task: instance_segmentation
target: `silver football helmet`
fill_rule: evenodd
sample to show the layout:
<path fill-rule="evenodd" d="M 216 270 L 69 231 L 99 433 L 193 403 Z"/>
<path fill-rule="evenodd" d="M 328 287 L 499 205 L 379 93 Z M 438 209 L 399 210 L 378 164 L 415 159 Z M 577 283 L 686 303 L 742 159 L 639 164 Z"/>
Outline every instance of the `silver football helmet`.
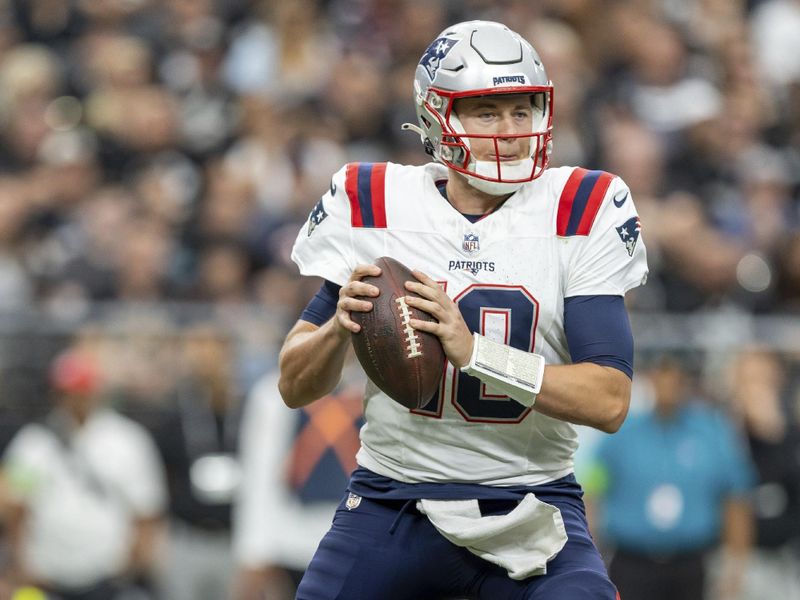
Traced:
<path fill-rule="evenodd" d="M 489 194 L 499 195 L 515 191 L 523 184 L 540 176 L 547 166 L 552 146 L 553 88 L 536 51 L 526 40 L 500 23 L 476 20 L 460 23 L 446 29 L 430 44 L 417 66 L 414 83 L 414 100 L 419 126 L 407 124 L 403 127 L 418 132 L 427 151 L 436 160 L 464 175 L 471 185 Z M 533 124 L 531 133 L 511 135 L 467 134 L 453 109 L 456 99 L 497 94 L 530 94 L 533 111 Z M 498 139 L 510 137 L 529 137 L 529 158 L 511 162 L 501 161 L 497 152 L 493 161 L 476 160 L 470 149 L 470 138 L 491 138 L 497 151 Z"/>

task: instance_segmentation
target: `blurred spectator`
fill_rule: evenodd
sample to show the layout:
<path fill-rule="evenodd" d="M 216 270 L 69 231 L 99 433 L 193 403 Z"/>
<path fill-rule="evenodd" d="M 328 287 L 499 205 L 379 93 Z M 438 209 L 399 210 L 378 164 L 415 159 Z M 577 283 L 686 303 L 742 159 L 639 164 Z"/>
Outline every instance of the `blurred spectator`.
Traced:
<path fill-rule="evenodd" d="M 166 3 L 166 18 L 160 22 L 166 27 L 161 36 L 154 36 L 154 44 L 163 48 L 164 52 L 158 61 L 157 70 L 160 78 L 172 92 L 178 102 L 183 146 L 188 153 L 199 158 L 212 156 L 221 151 L 228 144 L 236 126 L 235 96 L 233 92 L 224 85 L 221 75 L 226 54 L 227 31 L 223 19 L 227 10 L 235 11 L 236 1 L 227 2 L 223 5 L 208 0 L 187 2 L 181 0 Z"/>
<path fill-rule="evenodd" d="M 198 247 L 202 246 L 202 242 L 223 238 L 236 240 L 247 243 L 252 241 L 259 225 L 261 215 L 255 201 L 254 188 L 251 182 L 233 170 L 220 163 L 212 163 L 206 167 L 206 190 L 198 214 L 198 220 L 196 224 Z"/>
<path fill-rule="evenodd" d="M 117 239 L 119 250 L 117 255 L 118 261 L 116 265 L 115 296 L 121 299 L 133 302 L 154 301 L 169 296 L 174 286 L 170 278 L 170 260 L 173 240 L 164 226 L 152 218 L 132 219 L 123 225 Z"/>
<path fill-rule="evenodd" d="M 338 388 L 329 397 L 296 412 L 287 408 L 278 393 L 276 372 L 265 375 L 257 384 L 248 398 L 241 438 L 242 485 L 236 502 L 233 550 L 238 569 L 233 600 L 291 600 L 302 575 L 318 544 L 327 530 L 351 472 L 355 467 L 355 453 L 359 443 L 358 432 L 362 424 L 363 374 L 353 359 Z"/>
<path fill-rule="evenodd" d="M 168 552 L 162 565 L 160 587 L 162 598 L 172 600 L 218 600 L 227 597 L 233 569 L 230 547 L 231 509 L 234 496 L 241 479 L 239 465 L 236 458 L 242 407 L 235 384 L 232 345 L 224 331 L 211 323 L 199 323 L 186 330 L 182 338 L 181 359 L 182 367 L 174 404 L 167 408 L 159 423 L 155 425 L 155 436 L 166 466 L 170 496 L 170 535 Z"/>
<path fill-rule="evenodd" d="M 101 376 L 96 358 L 75 347 L 58 356 L 50 370 L 50 381 L 55 397 L 55 407 L 42 422 L 25 425 L 11 442 L 4 455 L 4 468 L 18 504 L 9 525 L 17 583 L 39 586 L 56 600 L 111 600 L 127 598 L 135 586 L 140 586 L 137 597 L 146 598 L 153 570 L 161 555 L 158 540 L 166 498 L 162 468 L 155 446 L 147 433 L 138 425 L 103 405 Z"/>
<path fill-rule="evenodd" d="M 359 159 L 378 152 L 383 153 L 388 151 L 384 141 L 391 139 L 387 126 L 388 116 L 386 112 L 388 97 L 383 65 L 375 55 L 365 53 L 363 54 L 351 53 L 332 65 L 332 75 L 325 93 L 325 102 L 323 110 L 335 116 L 341 123 L 349 143 L 349 152 Z M 369 98 L 373 100 L 365 103 L 353 102 L 353 98 Z"/>
<path fill-rule="evenodd" d="M 627 78 L 622 78 L 622 92 L 633 114 L 650 129 L 664 136 L 667 141 L 672 141 L 671 136 L 692 125 L 715 116 L 721 108 L 721 99 L 718 91 L 708 79 L 695 72 L 688 46 L 680 30 L 664 20 L 660 20 L 650 15 L 641 18 L 636 29 L 631 30 L 628 51 L 629 70 Z M 682 110 L 674 110 L 677 105 Z"/>
<path fill-rule="evenodd" d="M 796 34 L 800 26 L 800 4 L 795 0 L 768 0 L 761 3 L 754 12 L 752 23 L 752 32 L 753 44 L 758 63 L 767 83 L 774 87 L 780 93 L 790 83 L 800 81 L 800 37 Z"/>
<path fill-rule="evenodd" d="M 39 147 L 49 132 L 47 120 L 47 107 L 58 91 L 60 78 L 58 57 L 46 47 L 35 45 L 19 45 L 0 58 L 0 116 L 3 124 L 2 133 L 3 144 L 0 153 L 0 164 L 6 170 L 20 171 L 35 167 Z"/>
<path fill-rule="evenodd" d="M 581 164 L 610 170 L 630 182 L 648 228 L 654 258 L 650 288 L 631 298 L 632 308 L 684 310 L 735 304 L 751 312 L 792 308 L 791 265 L 784 266 L 781 252 L 800 228 L 800 190 L 797 178 L 800 81 L 794 69 L 792 27 L 800 11 L 797 0 L 678 2 L 509 2 L 428 3 L 417 0 L 304 0 L 296 2 L 104 0 L 63 3 L 50 0 L 14 1 L 0 16 L 0 138 L 0 194 L 13 217 L 2 241 L 0 283 L 10 289 L 8 305 L 62 298 L 168 300 L 185 291 L 210 237 L 240 241 L 248 255 L 243 297 L 253 297 L 263 267 L 273 264 L 273 236 L 286 222 L 298 224 L 324 190 L 333 166 L 378 152 L 413 165 L 425 160 L 412 135 L 400 132 L 400 123 L 410 120 L 407 83 L 418 59 L 418 41 L 441 29 L 445 21 L 467 18 L 507 18 L 539 41 L 561 95 L 554 118 L 561 136 L 553 155 L 556 164 Z M 95 270 L 85 283 L 74 271 L 83 263 L 81 246 L 68 246 L 69 282 L 58 281 L 59 255 L 99 193 L 120 183 L 127 187 L 126 213 L 161 223 L 159 258 L 166 274 L 130 265 L 136 250 L 120 261 L 104 261 L 102 279 L 124 283 L 98 286 Z"/>
<path fill-rule="evenodd" d="M 229 303 L 244 303 L 250 300 L 247 283 L 250 273 L 250 257 L 245 247 L 234 241 L 229 242 L 221 239 L 204 245 L 199 256 L 196 290 L 189 295 L 192 299 L 222 304 Z"/>
<path fill-rule="evenodd" d="M 226 60 L 224 74 L 230 86 L 242 95 L 256 94 L 269 96 L 289 102 L 302 100 L 309 96 L 318 95 L 331 75 L 328 65 L 337 60 L 338 40 L 330 34 L 322 17 L 322 4 L 314 0 L 300 0 L 288 3 L 262 1 L 255 3 L 254 15 L 235 36 Z"/>
<path fill-rule="evenodd" d="M 73 222 L 63 228 L 61 238 L 61 252 L 51 258 L 53 264 L 47 268 L 48 278 L 52 278 L 49 294 L 50 298 L 62 296 L 80 297 L 86 300 L 108 300 L 116 296 L 115 283 L 115 271 L 121 260 L 122 245 L 118 235 L 132 218 L 135 200 L 125 189 L 114 187 L 105 187 L 97 190 L 85 200 Z"/>
<path fill-rule="evenodd" d="M 27 210 L 25 200 L 12 183 L 0 181 L 0 216 L 0 311 L 7 312 L 20 309 L 27 305 L 33 298 L 34 292 L 32 284 L 25 269 L 24 258 L 17 245 L 26 217 Z"/>
<path fill-rule="evenodd" d="M 613 549 L 609 572 L 622 597 L 628 600 L 703 600 L 707 585 L 714 592 L 709 598 L 731 600 L 738 598 L 751 542 L 751 511 L 747 494 L 754 482 L 753 470 L 744 446 L 726 417 L 694 397 L 685 367 L 672 357 L 663 357 L 648 373 L 653 388 L 655 403 L 652 411 L 632 415 L 616 435 L 604 438 L 596 452 L 597 470 L 586 490 L 598 504 L 599 520 L 595 521 L 601 543 Z M 724 563 L 714 581 L 706 581 L 706 557 L 719 543 Z"/>
<path fill-rule="evenodd" d="M 758 485 L 753 496 L 753 503 L 756 529 L 755 546 L 747 572 L 744 600 L 756 600 L 764 598 L 800 599 L 800 475 L 800 417 L 796 383 L 790 380 L 783 363 L 773 351 L 761 348 L 746 348 L 737 356 L 732 366 L 733 379 L 732 384 L 734 408 L 744 423 L 752 456 L 758 472 Z"/>
<path fill-rule="evenodd" d="M 143 211 L 169 228 L 173 236 L 180 232 L 189 220 L 196 207 L 196 202 L 200 187 L 201 174 L 194 163 L 184 155 L 173 151 L 169 151 L 154 156 L 136 168 L 131 178 L 132 187 L 140 200 Z"/>
<path fill-rule="evenodd" d="M 780 293 L 781 302 L 778 306 L 779 310 L 800 314 L 800 231 L 796 231 L 791 237 L 784 241 L 784 245 L 779 255 L 778 289 Z"/>

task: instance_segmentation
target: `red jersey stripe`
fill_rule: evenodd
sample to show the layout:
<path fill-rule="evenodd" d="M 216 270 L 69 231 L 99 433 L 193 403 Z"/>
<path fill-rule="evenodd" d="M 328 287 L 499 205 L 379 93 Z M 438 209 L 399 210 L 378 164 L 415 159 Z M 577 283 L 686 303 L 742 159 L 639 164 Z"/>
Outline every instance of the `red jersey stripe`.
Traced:
<path fill-rule="evenodd" d="M 587 202 L 575 235 L 588 235 L 610 184 L 614 177 L 611 173 L 603 172 L 599 177 L 594 186 Z"/>
<path fill-rule="evenodd" d="M 588 173 L 587 169 L 581 168 L 576 168 L 569 177 L 560 196 L 557 215 L 557 236 L 565 236 L 567 233 L 573 202 L 581 182 L 586 174 Z"/>
<path fill-rule="evenodd" d="M 385 185 L 386 163 L 375 163 L 372 170 L 370 184 L 372 204 L 373 224 L 374 228 L 386 228 L 387 224 L 386 219 L 385 196 Z"/>
<path fill-rule="evenodd" d="M 354 227 L 362 227 L 363 223 L 358 194 L 358 185 L 359 163 L 349 163 L 346 167 L 345 190 L 349 200 L 351 209 L 351 225 Z"/>

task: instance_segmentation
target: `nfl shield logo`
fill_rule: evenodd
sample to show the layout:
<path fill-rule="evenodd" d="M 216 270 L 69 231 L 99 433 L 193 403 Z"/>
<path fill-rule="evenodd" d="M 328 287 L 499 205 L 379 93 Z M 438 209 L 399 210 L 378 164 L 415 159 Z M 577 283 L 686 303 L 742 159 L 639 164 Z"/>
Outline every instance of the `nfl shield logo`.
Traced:
<path fill-rule="evenodd" d="M 346 501 L 345 505 L 348 510 L 353 510 L 359 506 L 362 498 L 359 496 L 350 492 Z"/>
<path fill-rule="evenodd" d="M 480 248 L 480 244 L 478 235 L 473 233 L 464 234 L 464 238 L 462 244 L 462 248 L 466 254 L 474 254 L 478 252 Z"/>

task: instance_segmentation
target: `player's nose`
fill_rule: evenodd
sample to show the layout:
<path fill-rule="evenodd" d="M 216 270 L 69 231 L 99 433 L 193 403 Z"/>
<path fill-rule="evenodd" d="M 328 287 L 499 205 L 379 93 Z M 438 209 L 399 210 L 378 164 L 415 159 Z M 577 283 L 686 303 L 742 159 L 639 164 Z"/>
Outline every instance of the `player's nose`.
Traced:
<path fill-rule="evenodd" d="M 514 135 L 521 133 L 519 123 L 512 113 L 503 113 L 498 123 L 497 135 L 499 135 L 501 140 L 507 141 L 511 141 L 515 140 Z"/>
<path fill-rule="evenodd" d="M 506 113 L 501 115 L 498 124 L 498 129 L 497 133 L 500 135 L 513 135 L 515 132 L 515 124 L 511 115 Z"/>

